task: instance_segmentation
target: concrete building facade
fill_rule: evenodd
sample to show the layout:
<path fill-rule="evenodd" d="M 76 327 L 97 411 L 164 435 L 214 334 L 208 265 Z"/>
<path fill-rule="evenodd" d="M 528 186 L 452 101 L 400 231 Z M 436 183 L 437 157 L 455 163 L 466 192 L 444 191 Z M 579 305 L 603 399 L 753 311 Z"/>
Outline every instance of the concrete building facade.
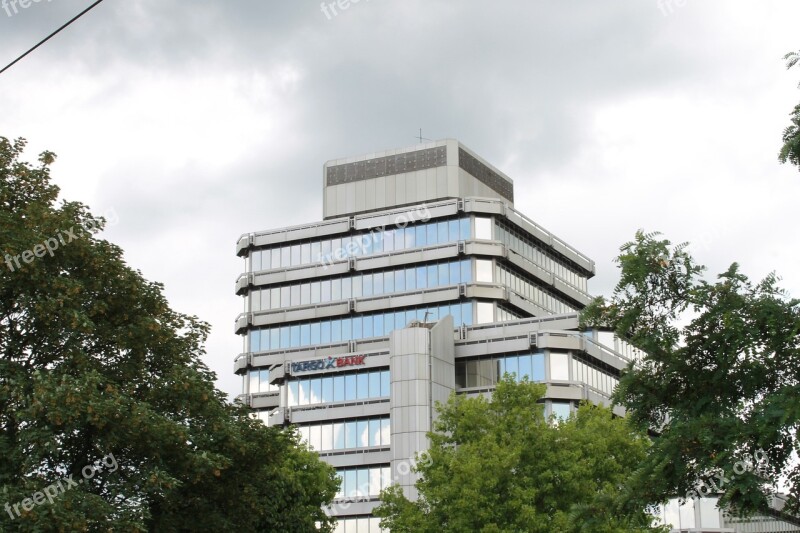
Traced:
<path fill-rule="evenodd" d="M 592 300 L 586 286 L 596 269 L 592 260 L 514 208 L 513 180 L 459 142 L 448 139 L 401 149 L 330 161 L 323 168 L 323 219 L 319 222 L 241 235 L 236 253 L 245 259 L 245 271 L 236 282 L 236 292 L 244 298 L 245 310 L 236 320 L 236 333 L 243 337 L 243 352 L 235 359 L 235 372 L 243 377 L 242 399 L 267 425 L 297 425 L 304 439 L 337 471 L 343 483 L 331 512 L 339 518 L 338 532 L 367 533 L 379 531 L 378 520 L 371 515 L 381 489 L 396 482 L 410 498 L 416 497 L 412 468 L 416 455 L 428 449 L 427 433 L 436 417 L 435 402 L 444 402 L 452 392 L 471 395 L 490 393 L 504 372 L 547 384 L 544 414 L 566 417 L 582 399 L 606 405 L 622 370 L 637 353 L 605 331 L 579 331 L 578 312 Z"/>

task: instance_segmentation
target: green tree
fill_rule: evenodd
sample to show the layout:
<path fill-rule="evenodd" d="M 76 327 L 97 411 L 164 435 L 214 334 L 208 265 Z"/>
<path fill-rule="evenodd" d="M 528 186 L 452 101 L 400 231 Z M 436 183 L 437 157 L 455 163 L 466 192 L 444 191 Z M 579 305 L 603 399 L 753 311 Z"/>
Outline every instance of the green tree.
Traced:
<path fill-rule="evenodd" d="M 299 443 L 297 434 L 266 426 L 250 418 L 244 407 L 227 403 L 224 394 L 214 388 L 214 374 L 201 362 L 208 326 L 196 318 L 171 311 L 159 284 L 149 282 L 124 263 L 121 249 L 96 236 L 105 223 L 77 202 L 56 204 L 59 189 L 50 182 L 51 152 L 42 153 L 36 166 L 20 160 L 26 142 L 0 138 L 0 356 L 0 507 L 0 531 L 311 531 L 318 521 L 326 532 L 332 526 L 320 508 L 333 498 L 336 489 L 335 472 Z M 65 488 L 50 502 L 24 501 L 60 480 Z M 86 467 L 100 460 L 103 470 L 73 486 L 65 480 L 82 481 Z"/>
<path fill-rule="evenodd" d="M 797 104 L 790 115 L 792 124 L 784 130 L 782 139 L 784 143 L 779 153 L 779 162 L 784 163 L 789 162 L 794 165 L 800 170 L 800 104 Z M 787 69 L 791 68 L 800 62 L 800 52 L 791 52 L 783 56 L 787 63 Z"/>
<path fill-rule="evenodd" d="M 491 398 L 452 395 L 446 405 L 438 407 L 439 417 L 429 435 L 431 448 L 414 468 L 421 476 L 416 485 L 420 495 L 418 501 L 410 502 L 396 485 L 381 493 L 382 503 L 374 513 L 382 518 L 382 525 L 394 532 L 527 532 L 582 531 L 598 533 L 649 529 L 650 519 L 641 500 L 626 491 L 624 483 L 643 458 L 649 443 L 645 435 L 632 430 L 625 419 L 612 417 L 610 409 L 584 404 L 568 420 L 550 424 L 544 418 L 541 401 L 546 386 L 525 382 L 517 383 L 507 376 L 498 385 Z"/>
<path fill-rule="evenodd" d="M 796 511 L 800 468 L 790 459 L 797 443 L 800 400 L 799 301 L 786 296 L 772 274 L 754 285 L 734 263 L 712 283 L 701 278 L 704 267 L 697 265 L 683 244 L 675 245 L 655 234 L 638 232 L 634 241 L 622 245 L 617 261 L 622 275 L 609 302 L 600 297 L 584 311 L 584 322 L 611 326 L 619 336 L 645 352 L 641 363 L 626 370 L 616 391 L 614 401 L 626 407 L 633 423 L 641 430 L 652 429 L 658 433 L 637 476 L 635 486 L 651 502 L 671 497 L 713 492 L 721 495 L 721 502 L 742 515 L 766 509 L 768 495 L 775 490 L 775 479 L 786 478 L 791 489 L 791 505 L 787 510 Z M 752 458 L 761 459 L 761 449 L 767 455 L 759 465 Z"/>

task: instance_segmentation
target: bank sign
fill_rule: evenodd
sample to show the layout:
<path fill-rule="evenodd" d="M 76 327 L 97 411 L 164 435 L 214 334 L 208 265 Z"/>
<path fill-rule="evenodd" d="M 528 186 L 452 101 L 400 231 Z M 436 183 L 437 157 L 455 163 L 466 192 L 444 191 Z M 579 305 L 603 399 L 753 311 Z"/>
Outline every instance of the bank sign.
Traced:
<path fill-rule="evenodd" d="M 360 366 L 364 365 L 366 356 L 360 354 L 360 356 L 330 357 L 322 359 L 298 362 L 292 362 L 290 366 L 292 374 L 314 371 L 325 370 L 338 369 L 351 366 Z"/>

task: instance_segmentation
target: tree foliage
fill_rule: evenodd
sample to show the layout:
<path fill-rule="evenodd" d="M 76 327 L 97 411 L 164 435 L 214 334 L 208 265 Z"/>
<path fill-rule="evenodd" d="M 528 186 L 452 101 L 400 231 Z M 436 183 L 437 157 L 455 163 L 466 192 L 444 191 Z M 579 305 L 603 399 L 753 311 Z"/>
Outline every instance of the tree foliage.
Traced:
<path fill-rule="evenodd" d="M 56 205 L 59 189 L 50 182 L 51 153 L 42 153 L 36 166 L 19 160 L 26 142 L 0 138 L 0 286 L 0 507 L 0 530 L 29 531 L 310 531 L 318 521 L 326 532 L 331 527 L 320 508 L 332 499 L 336 489 L 335 472 L 299 443 L 297 434 L 267 427 L 249 417 L 244 407 L 228 404 L 223 393 L 214 388 L 214 375 L 201 361 L 209 325 L 170 309 L 159 284 L 149 282 L 125 264 L 121 249 L 96 236 L 105 221 L 91 215 L 84 205 L 71 201 Z M 78 483 L 48 502 L 21 505 L 27 498 L 70 476 Z M 98 472 L 90 479 L 84 479 L 84 468 L 110 455 L 119 467 Z M 52 253 L 36 246 L 49 242 Z"/>
<path fill-rule="evenodd" d="M 545 386 L 524 381 L 518 384 L 507 376 L 498 385 L 490 400 L 483 397 L 452 396 L 446 405 L 439 407 L 439 417 L 429 435 L 431 446 L 427 456 L 419 460 L 415 470 L 422 476 L 416 485 L 420 494 L 418 501 L 410 502 L 396 485 L 382 493 L 382 504 L 374 513 L 383 518 L 382 525 L 394 532 L 540 532 L 567 531 L 606 532 L 647 530 L 651 519 L 645 512 L 645 505 L 625 488 L 626 479 L 644 457 L 649 442 L 645 436 L 632 430 L 625 419 L 614 418 L 608 408 L 583 404 L 568 420 L 555 424 L 547 424 L 540 401 L 545 392 Z"/>
<path fill-rule="evenodd" d="M 791 125 L 785 128 L 782 138 L 784 144 L 779 153 L 779 162 L 784 163 L 789 162 L 794 165 L 800 170 L 800 104 L 797 104 L 790 115 L 791 119 Z M 787 69 L 794 67 L 800 60 L 800 52 L 791 52 L 783 56 L 787 63 Z"/>
<path fill-rule="evenodd" d="M 609 302 L 600 297 L 584 311 L 583 321 L 592 325 L 605 324 L 646 353 L 638 366 L 629 366 L 615 393 L 615 401 L 626 407 L 633 422 L 640 430 L 652 429 L 659 434 L 636 478 L 637 488 L 651 501 L 660 501 L 672 496 L 684 496 L 698 490 L 720 494 L 722 504 L 743 515 L 765 509 L 778 477 L 786 478 L 791 490 L 790 509 L 796 511 L 800 468 L 790 459 L 797 443 L 800 414 L 800 352 L 797 345 L 800 326 L 800 301 L 790 298 L 779 288 L 774 274 L 757 283 L 751 282 L 734 263 L 712 283 L 701 277 L 704 267 L 697 265 L 684 246 L 638 231 L 634 240 L 622 246 L 617 259 L 622 276 Z M 747 464 L 760 448 L 767 456 L 760 470 L 736 468 L 737 463 Z"/>

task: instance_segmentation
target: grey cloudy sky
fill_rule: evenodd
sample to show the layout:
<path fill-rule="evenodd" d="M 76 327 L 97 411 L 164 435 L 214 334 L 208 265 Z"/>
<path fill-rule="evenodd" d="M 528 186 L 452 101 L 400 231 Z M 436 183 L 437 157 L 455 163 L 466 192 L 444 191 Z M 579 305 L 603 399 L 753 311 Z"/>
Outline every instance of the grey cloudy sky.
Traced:
<path fill-rule="evenodd" d="M 413 144 L 419 127 L 428 138 L 457 138 L 515 179 L 516 207 L 597 261 L 597 275 L 590 283 L 591 293 L 608 295 L 618 276 L 611 258 L 636 229 L 659 230 L 674 241 L 692 240 L 694 254 L 715 273 L 737 260 L 754 279 L 776 270 L 789 292 L 800 296 L 797 208 L 800 172 L 777 162 L 781 133 L 799 96 L 800 71 L 786 71 L 781 56 L 800 47 L 800 4 L 795 0 L 750 2 L 725 0 L 578 0 L 569 1 L 363 0 L 325 16 L 318 1 L 107 0 L 0 77 L 0 136 L 29 138 L 29 161 L 46 148 L 60 155 L 52 173 L 65 199 L 84 201 L 98 213 L 114 208 L 120 219 L 104 236 L 124 248 L 128 262 L 151 280 L 162 282 L 174 308 L 212 323 L 207 360 L 224 391 L 236 395 L 242 384 L 232 373 L 232 360 L 242 349 L 232 325 L 243 304 L 234 293 L 234 281 L 244 266 L 233 250 L 240 233 L 318 220 L 321 216 L 322 163 L 329 159 Z M 3 65 L 90 4 L 89 0 L 42 0 L 25 8 L 0 8 L 0 61 Z"/>

